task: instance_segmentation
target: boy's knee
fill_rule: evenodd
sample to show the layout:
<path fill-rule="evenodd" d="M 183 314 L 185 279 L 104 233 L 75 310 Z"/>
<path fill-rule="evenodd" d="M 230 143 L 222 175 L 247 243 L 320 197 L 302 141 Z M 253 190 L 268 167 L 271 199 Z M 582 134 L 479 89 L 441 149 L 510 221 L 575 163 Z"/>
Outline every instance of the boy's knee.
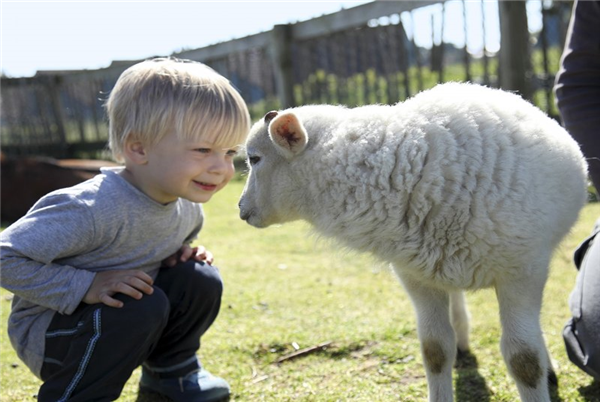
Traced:
<path fill-rule="evenodd" d="M 223 282 L 218 269 L 219 268 L 206 264 L 202 265 L 197 265 L 196 268 L 197 276 L 199 284 L 202 288 L 206 289 L 207 292 L 214 293 L 220 297 L 223 291 Z"/>
<path fill-rule="evenodd" d="M 123 307 L 115 311 L 116 315 L 123 317 L 128 326 L 137 328 L 141 330 L 151 332 L 162 329 L 166 324 L 168 320 L 170 311 L 170 304 L 169 300 L 165 294 L 161 289 L 155 287 L 154 292 L 150 295 L 144 294 L 142 298 L 137 300 L 125 295 L 121 295 L 114 297 L 124 302 Z"/>
<path fill-rule="evenodd" d="M 213 309 L 220 304 L 223 291 L 223 283 L 221 277 L 217 268 L 205 263 L 194 261 L 189 261 L 184 263 L 180 263 L 170 268 L 163 268 L 159 274 L 155 282 L 155 287 L 161 288 L 168 296 L 172 303 L 171 308 L 180 308 L 191 309 L 198 311 L 208 308 Z"/>
<path fill-rule="evenodd" d="M 206 263 L 188 261 L 187 263 L 183 263 L 180 267 L 175 267 L 172 269 L 182 269 L 186 271 L 186 274 L 181 276 L 186 283 L 190 290 L 202 297 L 207 298 L 221 297 L 223 290 L 223 281 L 217 268 Z"/>

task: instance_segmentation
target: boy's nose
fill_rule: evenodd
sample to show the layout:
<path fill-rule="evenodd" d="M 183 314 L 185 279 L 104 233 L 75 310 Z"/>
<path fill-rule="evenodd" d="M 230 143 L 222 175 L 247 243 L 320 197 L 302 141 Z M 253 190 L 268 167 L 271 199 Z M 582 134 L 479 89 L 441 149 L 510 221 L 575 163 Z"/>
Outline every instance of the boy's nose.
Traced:
<path fill-rule="evenodd" d="M 215 156 L 210 166 L 210 167 L 209 171 L 215 173 L 221 173 L 226 172 L 229 168 L 230 162 L 223 157 L 221 156 Z"/>

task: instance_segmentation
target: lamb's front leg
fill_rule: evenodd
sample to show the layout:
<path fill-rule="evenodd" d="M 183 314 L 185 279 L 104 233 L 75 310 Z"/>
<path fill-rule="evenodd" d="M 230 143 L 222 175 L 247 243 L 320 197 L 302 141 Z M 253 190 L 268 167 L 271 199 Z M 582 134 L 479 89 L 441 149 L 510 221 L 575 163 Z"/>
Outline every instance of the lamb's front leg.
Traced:
<path fill-rule="evenodd" d="M 456 346 L 455 333 L 450 322 L 449 307 L 449 296 L 447 292 L 425 286 L 396 270 L 413 303 L 416 313 L 418 334 L 421 345 L 421 350 L 427 377 L 429 393 L 429 402 L 453 402 L 452 370 L 456 355 Z"/>

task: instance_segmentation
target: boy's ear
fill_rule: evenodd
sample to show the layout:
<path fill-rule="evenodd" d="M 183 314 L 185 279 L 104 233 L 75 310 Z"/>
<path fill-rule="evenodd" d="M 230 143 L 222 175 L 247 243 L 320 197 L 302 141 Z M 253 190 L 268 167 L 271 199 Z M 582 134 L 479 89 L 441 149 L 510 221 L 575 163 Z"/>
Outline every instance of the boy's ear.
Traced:
<path fill-rule="evenodd" d="M 270 121 L 268 129 L 270 137 L 280 151 L 285 157 L 290 158 L 302 152 L 306 146 L 308 141 L 308 136 L 304 127 L 298 117 L 293 112 L 288 112 L 286 113 L 278 114 Z"/>
<path fill-rule="evenodd" d="M 124 153 L 127 158 L 136 164 L 142 165 L 148 163 L 147 154 L 147 150 L 142 142 L 132 139 L 126 141 L 124 149 Z"/>

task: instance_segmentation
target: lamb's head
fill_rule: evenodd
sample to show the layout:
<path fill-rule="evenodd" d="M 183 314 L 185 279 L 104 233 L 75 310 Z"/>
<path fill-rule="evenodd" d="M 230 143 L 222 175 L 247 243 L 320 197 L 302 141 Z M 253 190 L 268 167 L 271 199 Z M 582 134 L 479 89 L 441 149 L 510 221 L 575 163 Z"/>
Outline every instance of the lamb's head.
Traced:
<path fill-rule="evenodd" d="M 262 119 L 253 125 L 246 143 L 247 161 L 249 172 L 248 179 L 239 203 L 241 218 L 256 227 L 262 228 L 273 224 L 287 222 L 300 218 L 298 211 L 300 203 L 298 198 L 302 192 L 298 187 L 295 179 L 294 162 L 301 158 L 308 142 L 308 135 L 302 123 L 296 114 L 291 110 L 282 112 L 270 111 Z"/>

